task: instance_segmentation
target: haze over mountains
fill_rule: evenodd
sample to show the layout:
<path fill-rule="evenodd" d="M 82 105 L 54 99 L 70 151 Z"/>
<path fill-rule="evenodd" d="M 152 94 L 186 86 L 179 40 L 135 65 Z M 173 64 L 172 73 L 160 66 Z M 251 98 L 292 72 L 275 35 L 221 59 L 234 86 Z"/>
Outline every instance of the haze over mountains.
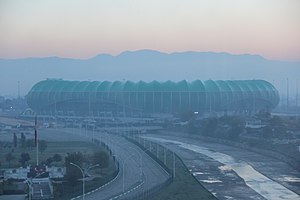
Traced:
<path fill-rule="evenodd" d="M 234 55 L 227 53 L 201 52 L 192 52 L 166 53 L 150 50 L 140 50 L 138 51 L 126 51 L 116 56 L 105 54 L 101 54 L 92 58 L 85 60 L 55 57 L 39 58 L 11 59 L 0 59 L 0 95 L 9 96 L 16 96 L 18 89 L 18 80 L 20 83 L 21 95 L 25 95 L 36 82 L 48 78 L 62 78 L 68 80 L 95 80 L 99 81 L 106 80 L 125 80 L 140 81 L 138 80 L 150 81 L 154 80 L 163 81 L 169 80 L 178 81 L 185 79 L 191 81 L 197 79 L 203 80 L 212 79 L 216 80 L 221 79 L 225 80 L 230 79 L 264 79 L 274 84 L 280 92 L 284 93 L 286 86 L 286 78 L 293 81 L 300 77 L 300 62 L 272 61 L 257 55 L 250 55 L 246 54 L 240 55 Z M 293 84 L 291 84 L 291 93 L 293 93 Z"/>

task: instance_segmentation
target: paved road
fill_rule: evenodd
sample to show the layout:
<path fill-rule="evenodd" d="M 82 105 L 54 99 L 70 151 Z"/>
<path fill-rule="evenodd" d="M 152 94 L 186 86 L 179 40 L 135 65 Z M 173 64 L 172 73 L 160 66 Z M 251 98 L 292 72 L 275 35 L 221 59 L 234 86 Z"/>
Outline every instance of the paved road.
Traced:
<path fill-rule="evenodd" d="M 62 140 L 77 141 L 88 140 L 90 141 L 94 134 L 94 138 L 103 141 L 109 145 L 120 164 L 120 172 L 116 178 L 116 179 L 106 186 L 92 193 L 86 195 L 86 199 L 112 199 L 110 198 L 119 199 L 127 198 L 129 197 L 142 192 L 162 183 L 168 179 L 168 175 L 161 166 L 139 148 L 135 145 L 129 142 L 125 138 L 115 135 L 113 135 L 102 132 L 96 132 L 74 129 L 44 129 L 39 131 L 39 135 L 40 139 L 57 141 L 57 139 Z M 123 162 L 125 162 L 124 167 L 124 192 L 131 191 L 122 196 L 123 190 Z"/>
<path fill-rule="evenodd" d="M 210 191 L 221 200 L 230 199 L 292 199 L 290 200 L 300 199 L 299 195 L 300 187 L 300 173 L 281 161 L 258 154 L 240 149 L 220 144 L 203 142 L 178 136 L 179 135 L 162 134 L 158 135 L 145 135 L 151 140 L 161 143 L 177 153 L 182 158 L 189 169 L 202 184 Z"/>
<path fill-rule="evenodd" d="M 20 194 L 22 195 L 0 195 L 0 200 L 24 200 L 26 196 L 27 195 Z"/>

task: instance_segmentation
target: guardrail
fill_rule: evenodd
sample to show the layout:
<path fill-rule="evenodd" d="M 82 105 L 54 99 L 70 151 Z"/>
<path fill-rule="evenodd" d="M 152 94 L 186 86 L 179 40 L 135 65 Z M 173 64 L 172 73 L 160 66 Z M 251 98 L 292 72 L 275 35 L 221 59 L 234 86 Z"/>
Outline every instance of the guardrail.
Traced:
<path fill-rule="evenodd" d="M 118 176 L 120 171 L 119 168 L 119 163 L 113 156 L 113 160 L 115 165 L 116 170 L 115 172 L 108 176 L 107 181 L 104 185 L 101 186 L 86 193 L 86 194 L 90 194 L 95 192 L 112 183 Z M 102 146 L 109 155 L 112 156 L 112 152 L 108 145 L 101 141 L 97 139 L 93 139 L 92 142 L 97 145 L 100 146 Z M 82 197 L 82 195 L 80 195 L 70 199 L 73 200 L 78 199 Z"/>
<path fill-rule="evenodd" d="M 142 149 L 147 150 L 144 152 L 147 152 L 149 156 L 150 156 L 162 166 L 170 175 L 170 179 L 169 179 L 164 183 L 157 186 L 153 190 L 146 191 L 146 195 L 147 196 L 137 196 L 136 200 L 141 199 L 146 199 L 150 197 L 154 194 L 162 189 L 168 185 L 173 181 L 175 177 L 173 177 L 174 173 L 173 172 L 174 169 L 170 168 L 166 165 L 158 158 L 154 155 L 154 153 L 144 147 L 139 141 L 138 136 L 135 136 L 131 135 L 131 138 L 127 137 L 127 139 L 138 146 Z M 172 153 L 174 153 L 175 159 L 179 160 L 182 164 L 184 166 L 185 170 L 189 172 L 190 171 L 189 169 L 184 162 L 177 154 L 166 147 L 158 143 L 153 142 L 149 140 L 147 140 L 143 138 L 143 140 L 147 141 L 148 142 L 155 143 L 155 147 L 157 145 L 156 149 L 157 148 L 163 149 Z M 191 173 L 190 174 L 196 182 L 198 182 L 201 187 L 209 193 L 211 193 L 211 192 L 207 190 L 197 178 Z M 129 198 L 125 200 L 128 200 L 133 198 Z M 215 197 L 216 200 L 219 198 Z M 149 195 L 147 192 L 150 192 Z"/>
<path fill-rule="evenodd" d="M 173 174 L 171 170 L 159 159 L 150 151 L 138 142 L 133 139 L 134 138 L 125 137 L 126 139 L 136 145 L 140 148 L 146 153 L 155 161 L 168 173 L 169 177 L 166 181 L 151 188 L 143 191 L 142 193 L 130 194 L 125 197 L 119 199 L 126 200 L 131 200 L 148 199 L 152 197 L 152 196 L 160 191 L 171 183 L 172 183 L 173 179 Z"/>
<path fill-rule="evenodd" d="M 150 199 L 154 195 L 170 184 L 173 181 L 171 177 L 164 182 L 150 189 L 146 190 L 145 190 L 141 193 L 132 194 L 120 199 L 125 200 L 133 200 Z"/>

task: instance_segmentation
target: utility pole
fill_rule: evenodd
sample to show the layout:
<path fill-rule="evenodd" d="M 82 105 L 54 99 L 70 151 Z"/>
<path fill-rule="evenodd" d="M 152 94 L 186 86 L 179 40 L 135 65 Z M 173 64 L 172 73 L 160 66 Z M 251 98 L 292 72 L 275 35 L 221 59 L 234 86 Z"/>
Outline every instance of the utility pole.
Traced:
<path fill-rule="evenodd" d="M 37 126 L 37 115 L 35 115 L 35 131 L 34 129 L 35 133 L 35 138 L 36 152 L 36 164 L 38 167 L 39 163 L 38 151 L 39 149 L 38 141 Z"/>
<path fill-rule="evenodd" d="M 80 166 L 74 163 L 70 162 L 69 164 L 74 166 L 78 168 L 81 172 L 82 176 L 82 200 L 85 200 L 85 177 L 90 169 L 96 167 L 100 167 L 100 165 L 98 164 L 91 166 L 86 169 L 81 168 Z"/>
<path fill-rule="evenodd" d="M 298 107 L 298 102 L 299 98 L 298 100 L 299 96 L 299 84 L 298 79 L 297 77 L 296 84 L 296 107 Z"/>
<path fill-rule="evenodd" d="M 89 96 L 88 109 L 88 115 L 90 118 L 91 114 L 91 92 L 89 92 Z"/>
<path fill-rule="evenodd" d="M 289 80 L 287 77 L 287 110 L 286 110 L 288 113 L 289 103 Z"/>
<path fill-rule="evenodd" d="M 20 81 L 18 81 L 18 99 L 20 99 Z"/>
<path fill-rule="evenodd" d="M 176 165 L 175 158 L 175 154 L 173 151 L 173 179 L 175 179 L 176 171 Z"/>
<path fill-rule="evenodd" d="M 164 163 L 166 166 L 166 147 L 164 147 Z"/>
<path fill-rule="evenodd" d="M 158 147 L 159 149 L 158 143 L 156 143 L 156 157 L 158 158 L 159 151 Z"/>

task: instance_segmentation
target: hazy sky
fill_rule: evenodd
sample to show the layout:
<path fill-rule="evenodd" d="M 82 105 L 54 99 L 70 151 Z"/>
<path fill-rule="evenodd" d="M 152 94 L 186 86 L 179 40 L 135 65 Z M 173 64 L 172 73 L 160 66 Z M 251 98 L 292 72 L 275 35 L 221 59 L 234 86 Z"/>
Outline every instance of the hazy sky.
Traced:
<path fill-rule="evenodd" d="M 40 57 L 51 56 L 82 58 L 88 58 L 100 53 L 107 53 L 115 55 L 126 50 L 152 49 L 165 52 L 186 51 L 203 51 L 228 52 L 236 54 L 248 53 L 253 54 L 259 54 L 270 59 L 300 61 L 300 0 L 0 0 L 0 58 Z"/>

